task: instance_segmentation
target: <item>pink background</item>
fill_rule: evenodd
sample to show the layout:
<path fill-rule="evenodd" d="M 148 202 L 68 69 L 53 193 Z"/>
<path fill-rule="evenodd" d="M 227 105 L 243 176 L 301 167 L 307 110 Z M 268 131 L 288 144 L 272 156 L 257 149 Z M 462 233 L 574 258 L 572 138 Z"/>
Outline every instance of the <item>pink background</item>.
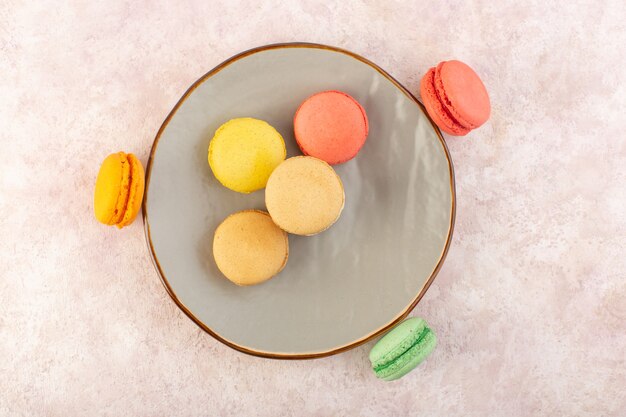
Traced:
<path fill-rule="evenodd" d="M 626 4 L 623 0 L 592 2 L 587 7 L 547 1 L 493 1 L 446 2 L 370 1 L 195 2 L 111 1 L 27 2 L 4 0 L 0 7 L 0 416 L 134 415 L 139 416 L 258 415 L 371 416 L 526 415 L 626 416 L 626 73 L 623 69 L 626 40 Z M 312 361 L 273 361 L 239 354 L 214 340 L 183 315 L 166 294 L 148 257 L 141 221 L 121 231 L 98 224 L 92 214 L 92 189 L 101 159 L 118 149 L 136 153 L 144 163 L 159 125 L 188 86 L 202 74 L 235 53 L 258 45 L 286 41 L 313 41 L 347 48 L 381 65 L 417 95 L 420 75 L 441 60 L 456 58 L 471 64 L 483 78 L 494 106 L 489 123 L 463 138 L 446 137 L 456 169 L 458 211 L 453 243 L 442 271 L 414 313 L 427 319 L 439 335 L 440 344 L 428 361 L 403 379 L 390 384 L 374 379 L 366 357 L 373 342 L 334 357 Z"/>

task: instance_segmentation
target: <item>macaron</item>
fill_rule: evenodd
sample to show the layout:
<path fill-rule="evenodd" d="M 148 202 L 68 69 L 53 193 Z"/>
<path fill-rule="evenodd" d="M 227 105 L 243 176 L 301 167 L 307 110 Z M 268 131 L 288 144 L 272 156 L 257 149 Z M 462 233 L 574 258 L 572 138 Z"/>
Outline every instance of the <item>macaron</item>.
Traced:
<path fill-rule="evenodd" d="M 125 227 L 133 222 L 141 208 L 145 184 L 144 169 L 136 155 L 119 152 L 110 155 L 105 158 L 101 166 L 96 180 L 94 196 L 94 212 L 97 220 L 106 225 L 115 225 L 119 228 Z"/>
<path fill-rule="evenodd" d="M 369 357 L 374 373 L 378 378 L 389 381 L 398 379 L 405 375 L 416 367 L 434 350 L 437 341 L 435 333 L 428 327 L 426 322 L 420 318 L 414 317 L 406 320 L 394 328 L 379 340 L 370 352 Z"/>
<path fill-rule="evenodd" d="M 267 212 L 256 210 L 245 210 L 231 214 L 216 229 L 213 242 L 213 255 L 218 268 L 230 281 L 241 286 L 247 286 L 259 284 L 271 278 L 280 272 L 287 263 L 289 252 L 288 239 L 287 234 L 276 225 Z"/>
<path fill-rule="evenodd" d="M 330 165 L 322 160 L 308 156 L 297 156 L 286 160 L 276 168 L 269 178 L 265 192 L 265 200 L 267 208 L 274 222 L 281 228 L 290 233 L 300 235 L 313 235 L 325 230 L 337 221 L 343 209 L 345 197 L 341 179 Z"/>
<path fill-rule="evenodd" d="M 208 162 L 217 180 L 226 187 L 234 191 L 242 193 L 250 193 L 264 188 L 271 173 L 286 158 L 286 149 L 284 140 L 278 131 L 265 121 L 252 118 L 237 118 L 228 121 L 219 127 L 210 141 L 208 152 Z"/>
<path fill-rule="evenodd" d="M 332 165 L 343 163 L 355 157 L 364 144 L 368 134 L 368 119 L 365 111 L 359 102 L 345 92 L 332 90 L 318 93 L 308 98 L 300 105 L 294 117 L 294 131 L 296 140 L 303 153 L 323 160 Z"/>
<path fill-rule="evenodd" d="M 473 69 L 461 61 L 452 60 L 441 62 L 435 67 L 429 69 L 422 79 L 420 85 L 420 93 L 425 107 L 432 120 L 446 133 L 457 136 L 462 136 L 479 127 L 489 119 L 491 109 L 489 97 L 486 89 L 480 78 Z"/>

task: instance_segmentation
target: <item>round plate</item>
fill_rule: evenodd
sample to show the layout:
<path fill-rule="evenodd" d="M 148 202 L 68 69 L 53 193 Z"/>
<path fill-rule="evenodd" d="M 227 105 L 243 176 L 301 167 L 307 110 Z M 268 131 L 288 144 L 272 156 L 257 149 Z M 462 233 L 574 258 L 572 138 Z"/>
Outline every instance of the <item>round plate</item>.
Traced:
<path fill-rule="evenodd" d="M 389 328 L 407 315 L 424 294 L 440 268 L 451 240 L 455 211 L 454 171 L 442 136 L 423 111 L 422 105 L 402 86 L 378 66 L 351 52 L 322 45 L 297 43 L 264 46 L 234 56 L 196 81 L 177 103 L 160 128 L 149 156 L 143 213 L 146 236 L 154 264 L 170 296 L 183 311 L 204 330 L 231 347 L 254 355 L 276 358 L 311 358 L 333 354 L 352 348 Z M 286 267 L 277 277 L 255 287 L 238 287 L 221 275 L 212 256 L 213 233 L 220 222 L 232 212 L 245 209 L 265 209 L 263 189 L 247 196 L 226 189 L 214 177 L 207 162 L 207 149 L 213 134 L 222 123 L 237 117 L 255 117 L 269 122 L 284 136 L 289 157 L 300 153 L 293 136 L 293 116 L 300 103 L 313 93 L 330 89 L 343 90 L 358 100 L 368 113 L 370 131 L 366 143 L 355 159 L 335 167 L 344 184 L 346 196 L 344 210 L 336 225 L 314 237 L 289 236 L 290 254 Z"/>

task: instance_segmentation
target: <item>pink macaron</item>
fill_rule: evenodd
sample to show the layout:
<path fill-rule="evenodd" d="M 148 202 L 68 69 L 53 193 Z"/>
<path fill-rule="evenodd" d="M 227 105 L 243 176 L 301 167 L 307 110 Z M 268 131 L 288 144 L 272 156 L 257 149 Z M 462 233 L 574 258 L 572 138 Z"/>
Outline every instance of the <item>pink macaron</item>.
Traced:
<path fill-rule="evenodd" d="M 332 165 L 343 163 L 355 157 L 364 144 L 368 134 L 368 120 L 364 108 L 352 97 L 346 93 L 339 91 L 332 90 L 318 93 L 308 98 L 300 105 L 294 117 L 294 131 L 297 143 L 304 154 L 318 158 Z"/>
<path fill-rule="evenodd" d="M 422 79 L 420 85 L 420 93 L 427 111 L 433 120 L 444 132 L 457 136 L 463 136 L 485 123 L 489 119 L 491 109 L 489 97 L 486 89 L 480 78 L 473 69 L 464 63 L 456 60 L 442 62 L 435 67 L 429 69 Z"/>

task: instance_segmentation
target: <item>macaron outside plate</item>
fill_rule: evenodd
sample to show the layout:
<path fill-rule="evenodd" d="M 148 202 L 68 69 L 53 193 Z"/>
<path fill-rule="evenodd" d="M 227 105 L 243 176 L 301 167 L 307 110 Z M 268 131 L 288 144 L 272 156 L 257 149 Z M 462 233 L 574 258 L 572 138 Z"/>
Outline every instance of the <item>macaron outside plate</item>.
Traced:
<path fill-rule="evenodd" d="M 145 176 L 143 166 L 137 157 L 131 153 L 118 152 L 107 156 L 102 163 L 96 180 L 94 194 L 94 213 L 97 220 L 106 225 L 114 225 L 119 228 L 127 226 L 133 222 L 140 210 L 145 186 Z"/>

